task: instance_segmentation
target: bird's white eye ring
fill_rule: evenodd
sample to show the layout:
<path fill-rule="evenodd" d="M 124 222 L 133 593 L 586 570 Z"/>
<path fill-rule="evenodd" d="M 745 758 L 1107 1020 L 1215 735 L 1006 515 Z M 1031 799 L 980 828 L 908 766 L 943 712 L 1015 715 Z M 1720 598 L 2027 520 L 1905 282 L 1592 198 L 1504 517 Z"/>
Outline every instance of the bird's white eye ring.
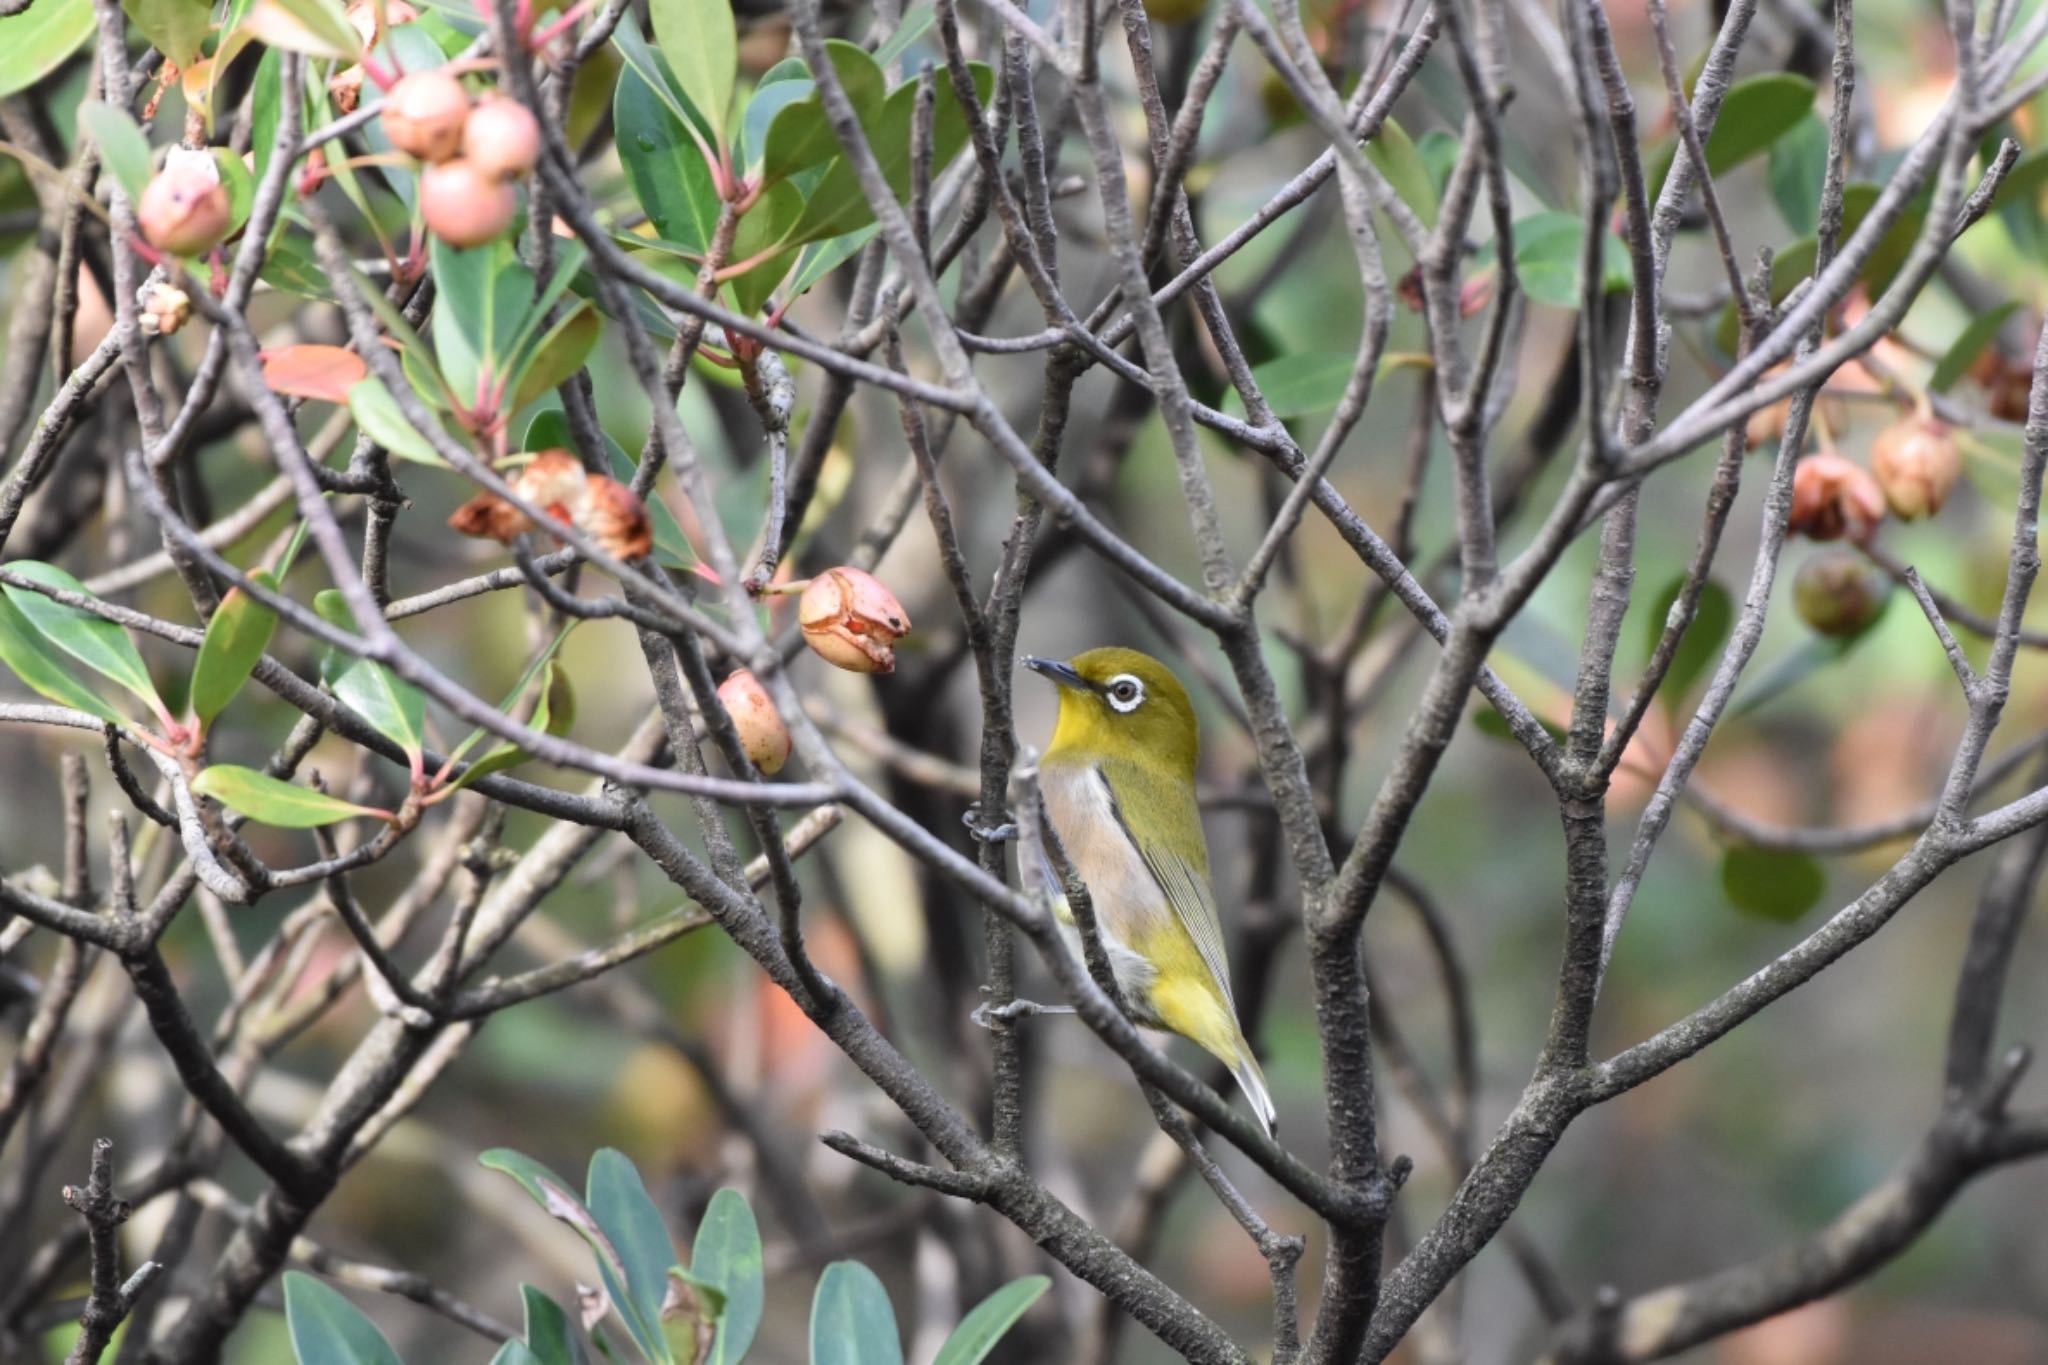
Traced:
<path fill-rule="evenodd" d="M 1130 674 L 1123 674 L 1111 679 L 1103 691 L 1112 708 L 1122 714 L 1128 714 L 1142 704 L 1145 695 L 1142 681 Z"/>

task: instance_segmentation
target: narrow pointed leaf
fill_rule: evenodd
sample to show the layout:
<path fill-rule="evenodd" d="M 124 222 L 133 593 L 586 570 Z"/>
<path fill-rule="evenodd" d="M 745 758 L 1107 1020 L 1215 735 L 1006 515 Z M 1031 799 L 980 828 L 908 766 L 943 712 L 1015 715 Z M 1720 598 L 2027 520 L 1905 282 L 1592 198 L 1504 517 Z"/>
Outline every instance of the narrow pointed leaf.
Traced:
<path fill-rule="evenodd" d="M 618 1311 L 645 1358 L 668 1365 L 669 1357 L 658 1328 L 658 1302 L 655 1315 L 645 1325 L 637 1321 L 637 1313 L 628 1297 L 625 1263 L 617 1246 L 589 1208 L 560 1177 L 542 1163 L 510 1148 L 493 1148 L 479 1155 L 479 1164 L 510 1176 L 551 1216 L 569 1225 L 581 1235 L 596 1255 L 600 1277 L 609 1300 Z"/>
<path fill-rule="evenodd" d="M 216 764 L 204 769 L 191 783 L 191 790 L 198 795 L 208 796 L 258 822 L 282 828 L 311 828 L 361 816 L 386 820 L 388 812 L 358 805 L 304 786 L 282 781 L 258 770 L 231 764 Z"/>
<path fill-rule="evenodd" d="M 25 685 L 51 701 L 121 724 L 129 723 L 124 715 L 76 679 L 72 660 L 50 644 L 5 593 L 0 593 L 0 663 L 4 663 Z"/>
<path fill-rule="evenodd" d="M 521 1285 L 521 1292 L 524 1309 L 524 1335 L 526 1345 L 543 1365 L 590 1365 L 580 1332 L 565 1309 L 546 1294 L 530 1285 Z"/>
<path fill-rule="evenodd" d="M 1051 1281 L 1041 1274 L 1015 1279 L 987 1297 L 964 1317 L 941 1347 L 932 1365 L 979 1365 L 1009 1329 L 1050 1287 Z"/>
<path fill-rule="evenodd" d="M 165 709 L 140 655 L 125 628 L 84 610 L 65 605 L 30 589 L 8 585 L 4 592 L 16 607 L 51 644 L 133 693 L 161 716 Z M 18 561 L 8 566 L 13 573 L 52 587 L 89 597 L 93 596 L 82 582 L 63 570 L 37 561 Z"/>
<path fill-rule="evenodd" d="M 583 302 L 565 314 L 544 334 L 533 348 L 517 383 L 508 411 L 515 412 L 536 401 L 569 379 L 581 369 L 603 332 L 603 318 L 591 304 Z"/>
<path fill-rule="evenodd" d="M 2019 306 L 2018 300 L 2008 300 L 1987 312 L 1975 315 L 1938 362 L 1928 381 L 1929 390 L 1944 394 L 1966 373 L 1995 338 L 2006 320 Z"/>
<path fill-rule="evenodd" d="M 202 726 L 210 725 L 244 685 L 271 640 L 278 621 L 275 612 L 237 587 L 229 592 L 210 619 L 196 659 L 190 686 L 190 704 L 192 713 Z M 269 573 L 259 570 L 251 574 L 252 581 L 274 591 L 278 585 Z"/>

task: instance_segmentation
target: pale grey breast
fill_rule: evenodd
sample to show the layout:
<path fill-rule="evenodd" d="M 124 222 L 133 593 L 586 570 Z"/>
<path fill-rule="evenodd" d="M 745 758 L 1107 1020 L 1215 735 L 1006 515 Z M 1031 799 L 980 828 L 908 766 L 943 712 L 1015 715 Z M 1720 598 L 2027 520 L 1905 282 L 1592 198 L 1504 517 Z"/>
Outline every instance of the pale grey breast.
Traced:
<path fill-rule="evenodd" d="M 1117 978 L 1128 994 L 1134 1014 L 1149 1014 L 1146 998 L 1154 972 L 1150 964 L 1124 945 L 1172 921 L 1172 909 L 1147 864 L 1126 835 L 1105 780 L 1091 764 L 1046 762 L 1041 767 L 1041 788 L 1048 818 L 1088 890 Z M 1070 942 L 1078 958 L 1082 954 L 1078 936 L 1070 931 Z M 1058 895 L 1058 879 L 1044 869 Z"/>

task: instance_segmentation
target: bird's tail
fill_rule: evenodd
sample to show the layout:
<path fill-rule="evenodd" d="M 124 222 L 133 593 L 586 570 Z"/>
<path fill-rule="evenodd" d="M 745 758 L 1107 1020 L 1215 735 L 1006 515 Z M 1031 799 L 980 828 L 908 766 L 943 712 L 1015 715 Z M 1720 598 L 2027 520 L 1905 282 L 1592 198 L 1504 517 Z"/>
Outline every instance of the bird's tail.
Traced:
<path fill-rule="evenodd" d="M 1269 1137 L 1273 1135 L 1276 1126 L 1277 1114 L 1265 1079 L 1247 1041 L 1240 1036 L 1237 1042 L 1236 1057 L 1231 1066 L 1235 1078 L 1247 1097 L 1252 1110 Z"/>

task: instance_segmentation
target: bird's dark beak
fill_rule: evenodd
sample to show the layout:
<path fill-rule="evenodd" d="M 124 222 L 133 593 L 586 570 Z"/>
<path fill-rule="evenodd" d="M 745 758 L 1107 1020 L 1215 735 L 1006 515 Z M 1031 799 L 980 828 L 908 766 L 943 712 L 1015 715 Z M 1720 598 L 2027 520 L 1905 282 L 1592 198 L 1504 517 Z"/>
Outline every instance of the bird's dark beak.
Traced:
<path fill-rule="evenodd" d="M 1065 662 L 1034 656 L 1026 656 L 1022 661 L 1024 666 L 1044 676 L 1060 686 L 1083 691 L 1091 690 L 1090 685 L 1080 673 Z"/>

